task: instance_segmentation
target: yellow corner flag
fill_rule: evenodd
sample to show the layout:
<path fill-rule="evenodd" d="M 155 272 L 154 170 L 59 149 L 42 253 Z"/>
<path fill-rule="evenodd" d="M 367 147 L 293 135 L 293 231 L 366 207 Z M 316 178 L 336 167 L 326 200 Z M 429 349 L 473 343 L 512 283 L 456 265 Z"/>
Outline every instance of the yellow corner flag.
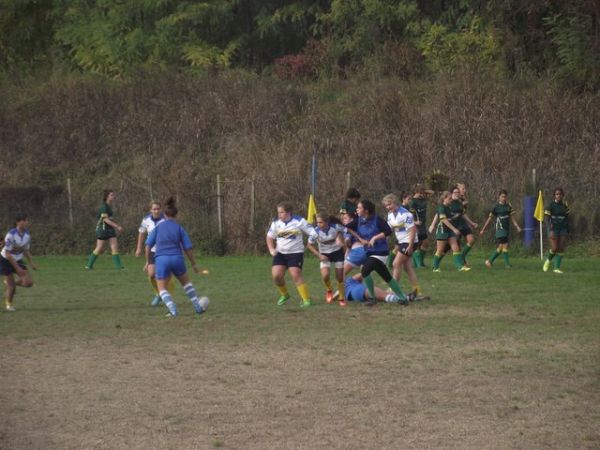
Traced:
<path fill-rule="evenodd" d="M 534 218 L 538 220 L 539 222 L 543 222 L 544 218 L 544 209 L 542 192 L 540 189 L 534 213 Z"/>
<path fill-rule="evenodd" d="M 307 217 L 306 218 L 309 223 L 315 223 L 316 219 L 315 215 L 317 214 L 317 209 L 314 198 L 312 194 L 310 194 L 308 205 Z"/>

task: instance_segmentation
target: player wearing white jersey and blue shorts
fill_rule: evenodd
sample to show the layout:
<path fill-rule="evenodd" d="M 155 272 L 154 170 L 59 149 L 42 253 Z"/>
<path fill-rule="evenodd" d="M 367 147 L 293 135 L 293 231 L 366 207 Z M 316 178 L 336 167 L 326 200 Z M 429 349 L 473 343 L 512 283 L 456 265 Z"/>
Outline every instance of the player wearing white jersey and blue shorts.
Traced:
<path fill-rule="evenodd" d="M 393 277 L 398 282 L 400 281 L 402 269 L 406 271 L 416 297 L 420 293 L 420 289 L 414 268 L 412 264 L 412 256 L 415 245 L 418 241 L 417 232 L 417 228 L 414 222 L 414 216 L 408 209 L 401 205 L 397 196 L 393 194 L 388 194 L 382 200 L 383 205 L 388 212 L 387 222 L 395 234 L 396 242 L 395 248 L 396 254 L 392 264 L 393 268 Z M 410 199 L 410 194 L 406 193 L 402 193 L 402 199 L 403 203 Z"/>
<path fill-rule="evenodd" d="M 37 268 L 32 259 L 30 251 L 31 237 L 28 230 L 29 222 L 27 214 L 17 214 L 15 220 L 15 228 L 11 229 L 6 235 L 4 239 L 4 246 L 0 254 L 0 274 L 5 277 L 6 290 L 5 303 L 5 307 L 7 311 L 15 311 L 13 303 L 17 285 L 28 288 L 34 285 L 26 264 L 22 261 L 25 257 L 32 269 L 36 270 Z M 17 274 L 18 278 L 16 281 L 13 274 Z"/>
<path fill-rule="evenodd" d="M 191 241 L 185 229 L 174 220 L 178 212 L 173 198 L 169 198 L 165 204 L 165 220 L 156 226 L 147 238 L 145 245 L 146 265 L 150 262 L 151 249 L 155 248 L 155 275 L 160 297 L 169 311 L 168 315 L 173 317 L 177 315 L 177 309 L 172 297 L 167 288 L 170 279 L 173 275 L 178 279 L 191 302 L 196 313 L 200 314 L 204 312 L 208 303 L 208 298 L 204 297 L 199 299 L 187 273 L 184 254 L 188 257 L 194 271 L 199 272 L 193 253 Z"/>
<path fill-rule="evenodd" d="M 330 268 L 333 264 L 334 267 L 338 288 L 340 306 L 345 306 L 344 273 L 343 269 L 344 265 L 344 249 L 342 240 L 342 236 L 345 231 L 345 227 L 334 217 L 329 216 L 324 213 L 316 213 L 316 236 L 311 236 L 308 240 L 307 247 L 320 260 L 320 269 L 323 281 L 326 287 L 326 294 L 325 298 L 327 303 L 332 303 L 334 299 L 334 294 L 332 285 L 330 279 Z M 318 244 L 318 249 L 313 245 Z"/>
<path fill-rule="evenodd" d="M 277 206 L 278 217 L 273 220 L 266 236 L 266 241 L 269 252 L 273 256 L 272 265 L 272 280 L 279 290 L 280 296 L 277 303 L 280 306 L 284 305 L 290 297 L 285 282 L 285 272 L 288 270 L 302 299 L 302 306 L 307 307 L 311 305 L 309 293 L 302 274 L 304 251 L 303 235 L 312 236 L 317 236 L 315 229 L 302 217 L 293 215 L 291 204 L 284 202 Z"/>
<path fill-rule="evenodd" d="M 140 258 L 144 253 L 144 242 L 146 237 L 149 236 L 156 226 L 164 221 L 165 217 L 162 211 L 162 207 L 160 203 L 154 200 L 150 205 L 150 213 L 145 216 L 142 221 L 138 230 L 138 238 L 135 256 Z M 146 268 L 148 278 L 155 295 L 150 304 L 155 307 L 159 305 L 161 300 L 155 278 L 155 263 L 154 259 L 155 253 L 155 246 L 150 251 L 149 259 Z M 169 292 L 173 295 L 174 293 L 174 285 L 171 277 L 171 279 L 168 287 Z"/>

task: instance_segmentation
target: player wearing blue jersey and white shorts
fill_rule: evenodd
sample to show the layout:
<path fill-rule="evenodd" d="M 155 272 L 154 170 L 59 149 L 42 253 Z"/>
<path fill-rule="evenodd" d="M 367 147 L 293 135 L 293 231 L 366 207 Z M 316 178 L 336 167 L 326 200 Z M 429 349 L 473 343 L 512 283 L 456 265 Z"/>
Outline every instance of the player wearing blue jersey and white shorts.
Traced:
<path fill-rule="evenodd" d="M 393 277 L 398 282 L 400 281 L 402 269 L 406 271 L 416 297 L 420 293 L 420 289 L 415 271 L 412 264 L 412 255 L 415 245 L 418 241 L 417 232 L 417 227 L 415 226 L 413 214 L 408 209 L 401 205 L 397 196 L 393 194 L 388 194 L 382 200 L 383 205 L 388 212 L 387 221 L 388 224 L 395 234 L 396 242 L 395 248 L 396 254 L 392 264 L 393 268 Z M 404 204 L 407 204 L 406 200 L 410 200 L 410 193 L 402 193 L 401 197 Z"/>
<path fill-rule="evenodd" d="M 157 285 L 161 299 L 169 311 L 168 316 L 177 316 L 177 309 L 172 296 L 167 289 L 168 284 L 172 276 L 178 279 L 191 302 L 196 313 L 202 314 L 208 305 L 208 297 L 199 298 L 189 277 L 185 263 L 184 254 L 188 257 L 194 271 L 199 272 L 194 256 L 191 241 L 185 229 L 174 220 L 178 212 L 173 198 L 169 198 L 165 203 L 165 220 L 156 226 L 148 237 L 145 243 L 146 266 L 150 263 L 151 251 L 154 247 L 155 275 Z"/>
<path fill-rule="evenodd" d="M 6 235 L 4 239 L 4 246 L 0 254 L 0 274 L 5 277 L 6 292 L 5 293 L 5 307 L 7 311 L 15 311 L 13 302 L 16 291 L 16 286 L 28 288 L 33 286 L 33 281 L 26 265 L 24 264 L 23 259 L 27 259 L 30 267 L 35 270 L 37 269 L 30 252 L 31 238 L 28 228 L 30 224 L 26 214 L 17 214 L 15 220 L 15 228 L 11 229 Z M 14 274 L 19 277 L 15 281 Z"/>
<path fill-rule="evenodd" d="M 145 216 L 140 224 L 135 256 L 140 258 L 144 253 L 144 241 L 150 234 L 158 224 L 162 223 L 165 219 L 160 202 L 154 201 L 150 205 L 150 213 Z M 150 251 L 150 255 L 148 263 L 145 268 L 150 283 L 155 295 L 151 303 L 152 306 L 157 306 L 160 304 L 161 300 L 155 278 L 155 263 L 154 259 L 155 255 L 155 246 Z M 173 281 L 172 277 L 167 290 L 173 295 L 174 293 L 174 286 Z"/>
<path fill-rule="evenodd" d="M 330 268 L 333 264 L 338 285 L 338 298 L 340 306 L 345 306 L 344 281 L 344 248 L 342 238 L 345 228 L 336 218 L 323 213 L 316 213 L 316 236 L 312 235 L 308 240 L 307 247 L 320 261 L 320 269 L 323 281 L 326 287 L 326 293 L 325 298 L 327 303 L 332 303 L 334 299 L 334 294 L 332 285 L 330 279 Z M 314 247 L 317 243 L 318 248 Z"/>
<path fill-rule="evenodd" d="M 277 303 L 280 306 L 284 305 L 290 297 L 285 282 L 285 272 L 288 270 L 302 299 L 302 306 L 307 307 L 311 305 L 309 293 L 302 274 L 304 251 L 303 235 L 317 237 L 314 227 L 301 217 L 293 215 L 291 204 L 284 202 L 277 205 L 277 218 L 273 220 L 266 236 L 266 242 L 269 252 L 273 256 L 272 265 L 272 280 L 279 290 L 280 296 Z"/>

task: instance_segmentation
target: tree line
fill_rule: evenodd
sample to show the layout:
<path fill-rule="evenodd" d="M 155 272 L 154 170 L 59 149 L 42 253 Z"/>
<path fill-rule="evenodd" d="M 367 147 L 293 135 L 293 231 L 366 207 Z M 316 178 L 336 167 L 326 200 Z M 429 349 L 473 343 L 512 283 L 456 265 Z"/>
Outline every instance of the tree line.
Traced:
<path fill-rule="evenodd" d="M 596 89 L 600 82 L 600 3 L 595 0 L 514 0 L 492 1 L 470 0 L 219 0 L 193 1 L 163 0 L 4 0 L 0 6 L 0 73 L 10 79 L 41 72 L 62 70 L 97 74 L 113 79 L 130 79 L 150 71 L 167 69 L 193 73 L 238 68 L 290 78 L 303 77 L 319 78 L 346 77 L 356 74 L 394 75 L 409 78 L 464 70 L 491 70 L 510 77 L 525 74 L 552 77 L 575 89 Z"/>

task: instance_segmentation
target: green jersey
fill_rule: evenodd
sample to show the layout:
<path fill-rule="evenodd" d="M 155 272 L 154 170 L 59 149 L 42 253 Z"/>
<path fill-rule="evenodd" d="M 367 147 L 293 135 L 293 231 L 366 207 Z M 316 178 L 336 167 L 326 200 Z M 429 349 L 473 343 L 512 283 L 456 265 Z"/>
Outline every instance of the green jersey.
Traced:
<path fill-rule="evenodd" d="M 567 203 L 563 201 L 559 202 L 553 201 L 545 208 L 544 214 L 549 218 L 549 226 L 551 231 L 563 233 L 568 231 L 568 224 L 569 208 Z"/>
<path fill-rule="evenodd" d="M 450 215 L 448 217 L 451 222 L 456 228 L 461 229 L 466 227 L 466 223 L 463 217 L 466 211 L 463 202 L 460 200 L 452 200 L 449 206 Z"/>
<path fill-rule="evenodd" d="M 416 221 L 422 222 L 418 227 L 418 234 L 426 234 L 427 232 L 426 218 L 427 214 L 427 200 L 424 198 L 413 198 L 410 203 L 409 207 L 409 211 L 413 214 L 415 222 Z"/>
<path fill-rule="evenodd" d="M 508 237 L 510 229 L 510 218 L 515 212 L 512 207 L 511 203 L 500 204 L 502 203 L 497 203 L 490 211 L 489 217 L 496 217 L 495 226 L 496 232 L 494 237 L 499 238 Z"/>
<path fill-rule="evenodd" d="M 343 213 L 356 214 L 356 204 L 348 200 L 345 200 L 340 206 L 340 212 Z"/>
<path fill-rule="evenodd" d="M 116 236 L 116 232 L 112 226 L 105 223 L 104 218 L 112 219 L 113 213 L 112 209 L 107 203 L 103 203 L 98 211 L 98 218 L 96 226 L 96 236 L 99 238 L 107 238 Z"/>
<path fill-rule="evenodd" d="M 437 212 L 439 220 L 438 224 L 436 228 L 436 240 L 446 240 L 454 235 L 453 233 L 443 222 L 444 219 L 449 219 L 451 214 L 451 209 L 447 206 L 442 204 L 437 206 Z"/>

